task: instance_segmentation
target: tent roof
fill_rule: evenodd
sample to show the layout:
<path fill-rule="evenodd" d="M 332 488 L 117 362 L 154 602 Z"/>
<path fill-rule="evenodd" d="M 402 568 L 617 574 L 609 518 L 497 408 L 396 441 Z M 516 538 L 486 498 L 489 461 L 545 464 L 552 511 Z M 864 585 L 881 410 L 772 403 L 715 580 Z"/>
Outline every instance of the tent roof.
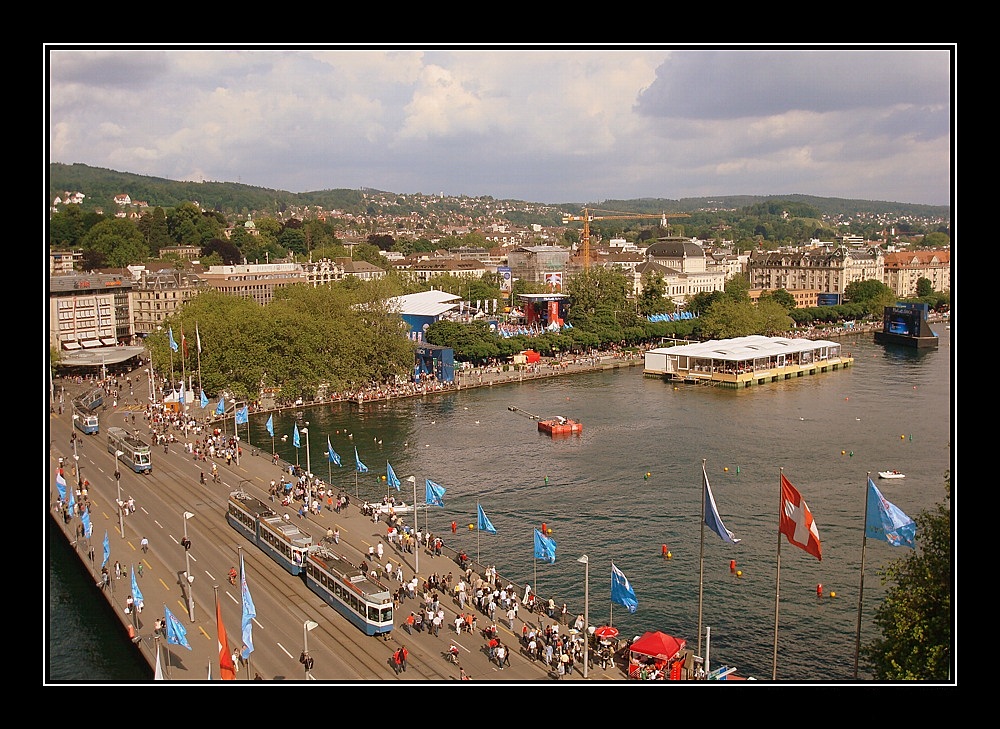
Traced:
<path fill-rule="evenodd" d="M 661 659 L 668 660 L 673 658 L 686 647 L 686 640 L 678 639 L 659 631 L 651 631 L 646 633 L 628 648 L 632 652 Z"/>

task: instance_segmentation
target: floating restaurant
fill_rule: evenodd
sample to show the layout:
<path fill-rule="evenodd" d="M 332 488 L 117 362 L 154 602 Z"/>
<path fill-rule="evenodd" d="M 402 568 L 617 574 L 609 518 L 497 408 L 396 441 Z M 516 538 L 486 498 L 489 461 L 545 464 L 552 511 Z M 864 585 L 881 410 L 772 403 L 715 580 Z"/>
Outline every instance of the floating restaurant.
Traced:
<path fill-rule="evenodd" d="M 841 343 L 831 341 L 754 335 L 743 337 L 656 348 L 645 353 L 644 376 L 655 377 L 692 384 L 702 384 L 732 388 L 743 388 L 845 368 L 853 364 L 853 357 L 842 353 Z"/>

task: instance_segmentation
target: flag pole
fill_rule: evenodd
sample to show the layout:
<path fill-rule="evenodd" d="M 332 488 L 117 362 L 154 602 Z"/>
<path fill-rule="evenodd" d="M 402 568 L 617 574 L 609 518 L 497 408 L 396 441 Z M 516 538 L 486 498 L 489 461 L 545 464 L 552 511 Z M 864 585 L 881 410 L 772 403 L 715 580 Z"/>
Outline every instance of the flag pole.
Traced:
<path fill-rule="evenodd" d="M 703 468 L 703 476 L 701 488 L 702 492 L 701 505 L 700 553 L 699 560 L 699 589 L 698 612 L 698 628 L 697 655 L 703 658 L 704 656 L 701 651 L 702 645 L 703 592 L 704 562 L 704 547 L 705 513 L 706 489 L 705 485 L 706 467 L 707 459 L 703 458 L 702 462 Z"/>
<path fill-rule="evenodd" d="M 197 322 L 196 323 L 196 338 L 197 360 L 198 367 L 199 387 L 199 392 L 203 395 L 203 390 L 200 355 L 201 351 L 200 334 Z"/>
<path fill-rule="evenodd" d="M 239 448 L 238 444 L 239 442 L 238 419 L 238 415 L 239 409 L 238 404 L 234 399 L 234 435 L 236 446 L 236 459 L 237 467 L 239 464 Z"/>
<path fill-rule="evenodd" d="M 182 370 L 181 391 L 184 395 L 184 401 L 181 405 L 180 415 L 186 420 L 186 413 L 187 409 L 186 402 L 187 396 L 184 391 L 184 387 L 187 378 L 186 373 L 186 342 L 183 328 L 183 324 L 181 324 L 181 340 L 182 338 L 181 348 Z"/>
<path fill-rule="evenodd" d="M 613 627 L 613 606 L 614 602 L 613 599 L 610 601 L 609 620 L 608 625 Z M 611 565 L 613 566 L 613 559 Z M 613 568 L 612 571 L 613 573 Z"/>
<path fill-rule="evenodd" d="M 777 535 L 778 540 L 777 545 L 777 559 L 775 599 L 775 613 L 772 668 L 772 680 L 776 680 L 777 672 L 777 663 L 779 612 L 780 578 L 780 564 L 781 530 L 780 519 L 783 506 L 783 499 L 781 495 L 781 484 L 780 475 L 784 468 L 779 468 L 779 527 Z"/>
<path fill-rule="evenodd" d="M 858 602 L 856 634 L 855 650 L 853 668 L 853 678 L 856 680 L 858 676 L 858 665 L 860 648 L 864 583 L 866 550 L 868 515 L 868 493 L 870 477 L 870 471 L 866 473 L 865 490 L 865 511 L 861 558 L 861 565 L 860 584 Z"/>

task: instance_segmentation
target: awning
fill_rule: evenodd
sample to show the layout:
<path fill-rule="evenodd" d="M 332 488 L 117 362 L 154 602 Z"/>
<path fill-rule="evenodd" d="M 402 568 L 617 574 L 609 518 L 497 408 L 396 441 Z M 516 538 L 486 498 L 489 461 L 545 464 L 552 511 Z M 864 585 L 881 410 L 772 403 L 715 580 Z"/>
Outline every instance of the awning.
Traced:
<path fill-rule="evenodd" d="M 84 348 L 90 348 L 102 346 L 100 340 L 85 340 L 81 342 L 81 343 Z"/>
<path fill-rule="evenodd" d="M 102 338 L 100 341 L 107 346 L 117 346 L 117 340 L 113 338 Z"/>
<path fill-rule="evenodd" d="M 64 342 L 63 347 L 68 350 L 76 350 L 81 349 L 81 345 L 75 342 Z"/>

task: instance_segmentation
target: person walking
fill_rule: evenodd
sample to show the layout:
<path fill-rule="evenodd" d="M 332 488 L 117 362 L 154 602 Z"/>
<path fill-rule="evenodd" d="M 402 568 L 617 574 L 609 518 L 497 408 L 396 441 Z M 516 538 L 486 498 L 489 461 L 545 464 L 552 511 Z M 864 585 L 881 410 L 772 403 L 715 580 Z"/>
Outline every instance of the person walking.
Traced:
<path fill-rule="evenodd" d="M 143 552 L 143 553 L 147 553 L 149 544 L 147 537 L 143 537 L 140 542 L 140 546 Z"/>

